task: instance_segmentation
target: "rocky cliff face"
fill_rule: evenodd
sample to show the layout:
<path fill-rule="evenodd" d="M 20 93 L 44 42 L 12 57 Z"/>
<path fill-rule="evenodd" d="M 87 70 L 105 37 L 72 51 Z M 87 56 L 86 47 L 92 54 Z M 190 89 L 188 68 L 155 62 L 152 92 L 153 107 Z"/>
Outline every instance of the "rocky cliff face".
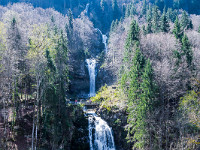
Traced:
<path fill-rule="evenodd" d="M 98 29 L 94 28 L 93 24 L 90 22 L 88 17 L 83 14 L 79 17 L 81 18 L 76 19 L 74 25 L 74 39 L 77 39 L 77 35 L 79 36 L 78 40 L 72 42 L 71 45 L 72 45 L 70 49 L 70 63 L 69 61 L 70 67 L 70 79 L 69 94 L 72 96 L 77 97 L 86 97 L 89 92 L 89 75 L 86 61 L 84 61 L 88 58 L 95 58 L 100 55 L 104 48 L 104 44 L 102 42 L 102 36 Z M 80 28 L 84 28 L 84 30 L 80 30 Z"/>

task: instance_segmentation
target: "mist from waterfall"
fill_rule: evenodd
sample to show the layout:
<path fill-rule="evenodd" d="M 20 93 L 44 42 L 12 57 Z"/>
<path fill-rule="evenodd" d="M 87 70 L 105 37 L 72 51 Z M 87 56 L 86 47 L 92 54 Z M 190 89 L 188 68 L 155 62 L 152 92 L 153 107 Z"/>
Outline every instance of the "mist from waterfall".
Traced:
<path fill-rule="evenodd" d="M 95 96 L 95 80 L 96 76 L 95 72 L 96 64 L 96 60 L 94 59 L 86 59 L 86 61 L 89 73 L 90 81 L 90 90 L 89 97 L 91 97 Z"/>
<path fill-rule="evenodd" d="M 94 112 L 92 115 L 90 114 L 88 119 L 89 125 L 89 134 L 90 146 L 90 150 L 115 150 L 114 138 L 112 132 L 112 130 L 104 120 L 97 116 L 96 115 Z"/>

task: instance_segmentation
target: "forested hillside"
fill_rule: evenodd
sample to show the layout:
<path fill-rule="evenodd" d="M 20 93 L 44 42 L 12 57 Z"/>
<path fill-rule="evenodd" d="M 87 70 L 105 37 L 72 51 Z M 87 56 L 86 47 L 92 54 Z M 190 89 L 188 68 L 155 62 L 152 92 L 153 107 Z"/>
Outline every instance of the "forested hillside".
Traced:
<path fill-rule="evenodd" d="M 0 150 L 25 150 L 29 149 L 54 150 L 104 150 L 127 150 L 131 149 L 140 150 L 178 150 L 183 149 L 198 150 L 200 146 L 200 36 L 200 2 L 196 0 L 86 0 L 60 0 L 56 1 L 36 0 L 1 0 L 0 5 Z"/>

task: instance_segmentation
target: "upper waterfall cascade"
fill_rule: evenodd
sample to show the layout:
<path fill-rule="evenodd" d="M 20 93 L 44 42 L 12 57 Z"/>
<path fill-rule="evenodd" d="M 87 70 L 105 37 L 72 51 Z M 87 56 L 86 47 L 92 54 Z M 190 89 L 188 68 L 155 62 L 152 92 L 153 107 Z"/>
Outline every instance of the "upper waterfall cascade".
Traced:
<path fill-rule="evenodd" d="M 90 80 L 90 90 L 89 97 L 95 96 L 95 82 L 96 74 L 95 74 L 96 60 L 94 59 L 86 59 L 86 61 L 88 68 Z"/>
<path fill-rule="evenodd" d="M 96 30 L 98 30 L 102 36 L 102 43 L 104 44 L 105 48 L 105 53 L 109 52 L 108 51 L 107 42 L 108 37 L 104 34 L 100 31 L 102 30 L 99 30 L 97 27 Z"/>

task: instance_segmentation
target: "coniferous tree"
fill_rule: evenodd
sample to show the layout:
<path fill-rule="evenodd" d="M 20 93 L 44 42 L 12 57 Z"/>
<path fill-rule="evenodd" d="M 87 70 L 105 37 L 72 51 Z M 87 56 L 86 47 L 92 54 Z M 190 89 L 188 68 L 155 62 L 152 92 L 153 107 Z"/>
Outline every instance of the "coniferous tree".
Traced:
<path fill-rule="evenodd" d="M 200 27 L 199 25 L 198 31 L 200 34 Z"/>
<path fill-rule="evenodd" d="M 119 14 L 119 8 L 117 2 L 117 0 L 112 0 L 112 6 L 113 16 L 113 20 L 114 20 L 118 19 L 120 15 Z"/>
<path fill-rule="evenodd" d="M 177 39 L 181 41 L 183 36 L 183 32 L 181 28 L 181 26 L 179 22 L 178 16 L 177 16 L 174 26 L 173 33 L 176 39 Z"/>
<path fill-rule="evenodd" d="M 181 22 L 182 30 L 192 29 L 193 27 L 192 21 L 190 20 L 188 15 L 185 10 L 182 14 Z"/>
<path fill-rule="evenodd" d="M 182 50 L 184 54 L 186 56 L 186 60 L 189 68 L 190 67 L 191 68 L 192 67 L 193 55 L 191 48 L 191 46 L 188 38 L 186 34 L 185 33 L 182 39 Z"/>
<path fill-rule="evenodd" d="M 105 0 L 101 0 L 100 5 L 103 12 L 105 10 L 105 6 L 106 4 Z"/>
<path fill-rule="evenodd" d="M 138 43 L 139 39 L 140 31 L 138 23 L 134 20 L 133 20 L 130 26 L 130 29 L 128 33 L 128 38 L 127 36 L 125 47 L 127 50 L 134 46 L 134 43 L 135 45 L 137 41 Z"/>
<path fill-rule="evenodd" d="M 148 118 L 153 118 L 151 115 L 154 109 L 154 108 L 156 101 L 156 89 L 155 85 L 153 81 L 153 71 L 149 59 L 146 63 L 144 57 L 139 49 L 136 49 L 131 68 L 127 78 L 129 78 L 130 84 L 128 90 L 128 100 L 129 98 L 128 109 L 129 114 L 128 117 L 128 125 L 129 123 L 127 139 L 131 142 L 134 142 L 134 146 L 135 148 L 144 149 L 148 147 L 154 147 L 153 132 L 151 128 L 151 124 L 148 120 L 150 119 Z"/>
<path fill-rule="evenodd" d="M 131 4 L 130 11 L 130 15 L 132 16 L 136 14 L 136 9 L 134 5 L 135 4 Z"/>
<path fill-rule="evenodd" d="M 155 6 L 153 10 L 153 18 L 152 22 L 153 26 L 152 24 L 153 30 L 154 33 L 159 32 L 160 24 L 160 14 L 159 10 L 157 6 Z"/>
<path fill-rule="evenodd" d="M 136 146 L 139 147 L 143 146 L 144 150 L 146 148 L 144 147 L 149 147 L 152 149 L 156 149 L 153 147 L 156 147 L 156 142 L 154 138 L 154 135 L 156 135 L 156 132 L 152 129 L 152 125 L 153 126 L 151 122 L 153 119 L 153 111 L 155 110 L 157 103 L 156 97 L 157 95 L 157 88 L 153 80 L 153 70 L 149 59 L 148 59 L 145 64 L 143 73 L 141 79 L 142 79 L 141 88 L 142 94 L 141 92 L 141 97 L 139 105 L 139 115 L 140 117 L 139 118 L 141 119 L 138 124 L 138 129 L 135 129 L 136 132 L 135 133 L 139 132 L 137 139 L 138 143 L 138 145 L 136 142 Z"/>
<path fill-rule="evenodd" d="M 160 25 L 161 32 L 165 32 L 165 33 L 169 32 L 169 27 L 170 27 L 166 14 L 164 9 L 161 19 L 161 27 Z"/>
<path fill-rule="evenodd" d="M 137 47 L 139 43 L 140 31 L 140 29 L 138 23 L 134 20 L 133 20 L 130 26 L 130 31 L 129 29 L 127 40 L 126 38 L 125 49 L 125 54 L 124 61 L 127 62 L 127 67 L 131 66 L 130 65 L 131 60 L 133 53 L 133 48 Z"/>
<path fill-rule="evenodd" d="M 166 15 L 167 15 L 168 20 L 172 21 L 170 22 L 175 22 L 177 14 L 176 10 L 171 9 L 173 8 L 168 8 Z"/>
<path fill-rule="evenodd" d="M 147 34 L 149 34 L 153 32 L 152 29 L 152 13 L 150 8 L 147 12 L 147 29 L 146 30 Z"/>
<path fill-rule="evenodd" d="M 67 89 L 68 75 L 68 64 L 67 66 L 68 55 L 67 42 L 66 37 L 64 37 L 62 30 L 58 29 L 55 24 L 51 30 L 51 37 L 53 43 L 54 41 L 54 52 L 52 55 L 48 49 L 46 51 L 47 74 L 46 77 L 48 79 L 46 84 L 47 84 L 43 97 L 44 99 L 44 104 L 43 121 L 44 121 L 43 128 L 43 140 L 46 140 L 50 142 L 48 146 L 51 148 L 58 149 L 59 145 L 62 144 L 66 146 L 65 144 L 67 140 L 64 136 L 67 132 L 67 127 L 69 126 L 68 122 L 68 118 L 66 112 L 65 99 L 66 94 L 65 93 Z M 55 56 L 52 59 L 51 55 Z M 49 137 L 52 140 L 48 140 Z"/>
<path fill-rule="evenodd" d="M 139 143 L 136 143 L 136 147 L 141 148 L 144 146 L 144 141 L 140 141 L 141 140 L 139 137 L 143 138 L 143 135 L 141 135 L 142 130 L 144 129 L 145 123 L 142 119 L 146 117 L 142 115 L 144 115 L 145 114 L 141 113 L 142 109 L 140 98 L 141 94 L 140 86 L 142 73 L 143 71 L 145 61 L 144 58 L 139 49 L 136 49 L 135 54 L 133 59 L 131 69 L 130 67 L 130 72 L 128 73 L 128 77 L 130 81 L 130 84 L 128 90 L 128 113 L 129 113 L 127 123 L 128 121 L 129 126 L 128 129 L 128 133 L 127 138 L 129 142 L 136 142 L 138 139 L 139 141 L 137 141 L 142 143 L 139 146 Z M 140 125 L 142 126 L 141 130 L 136 131 Z"/>
<path fill-rule="evenodd" d="M 143 0 L 143 4 L 142 13 L 144 16 L 147 12 L 147 7 L 146 0 Z"/>
<path fill-rule="evenodd" d="M 73 15 L 71 9 L 69 9 L 68 12 L 68 24 L 65 25 L 65 29 L 67 34 L 68 41 L 69 41 L 68 45 L 70 49 L 72 49 L 73 41 Z"/>
<path fill-rule="evenodd" d="M 111 24 L 110 31 L 110 32 L 114 31 L 115 25 L 115 21 L 113 20 Z"/>
<path fill-rule="evenodd" d="M 69 29 L 72 30 L 73 28 L 73 14 L 70 8 L 68 11 L 68 19 Z"/>
<path fill-rule="evenodd" d="M 144 24 L 142 27 L 143 34 L 146 35 L 147 33 L 145 26 Z"/>
<path fill-rule="evenodd" d="M 125 14 L 125 18 L 126 18 L 130 16 L 130 5 L 127 5 L 126 8 Z"/>

